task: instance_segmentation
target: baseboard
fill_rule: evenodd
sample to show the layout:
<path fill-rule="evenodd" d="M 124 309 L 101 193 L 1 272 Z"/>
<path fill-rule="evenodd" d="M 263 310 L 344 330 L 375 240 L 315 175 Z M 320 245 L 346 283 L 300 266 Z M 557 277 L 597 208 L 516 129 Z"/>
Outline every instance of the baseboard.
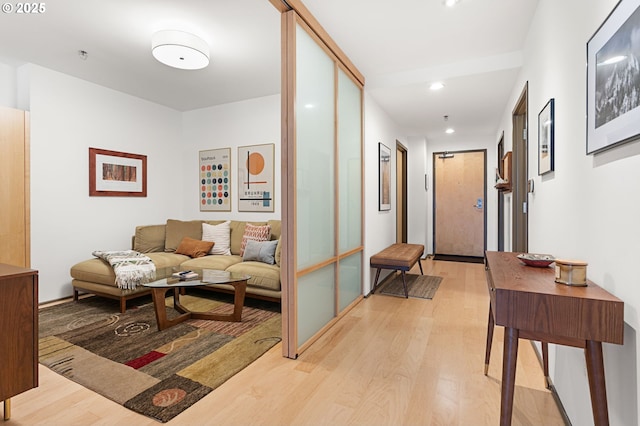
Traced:
<path fill-rule="evenodd" d="M 572 424 L 556 390 L 556 389 L 551 380 L 550 378 L 549 381 L 549 388 L 548 388 L 552 395 L 560 412 L 564 422 L 566 426 L 572 426 Z"/>
<path fill-rule="evenodd" d="M 449 261 L 469 263 L 484 263 L 484 257 L 466 256 L 451 255 L 441 254 L 435 254 L 433 257 L 434 260 L 439 261 Z"/>
<path fill-rule="evenodd" d="M 566 426 L 572 426 L 572 424 L 565 409 L 553 383 L 550 377 L 546 378 L 548 389 L 551 393 L 558 408 Z M 543 361 L 541 353 L 538 351 L 538 347 L 535 345 L 535 341 L 529 341 L 539 362 L 542 369 L 543 369 Z"/>

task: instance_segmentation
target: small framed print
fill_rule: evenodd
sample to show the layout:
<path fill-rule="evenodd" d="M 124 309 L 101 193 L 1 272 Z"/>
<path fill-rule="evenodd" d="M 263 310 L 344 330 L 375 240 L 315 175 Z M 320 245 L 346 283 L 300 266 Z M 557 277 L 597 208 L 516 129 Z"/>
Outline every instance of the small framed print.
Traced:
<path fill-rule="evenodd" d="M 379 211 L 386 211 L 391 209 L 391 198 L 390 191 L 391 171 L 390 167 L 391 153 L 389 148 L 383 144 L 379 142 Z"/>
<path fill-rule="evenodd" d="M 89 148 L 89 196 L 113 196 L 136 197 L 147 197 L 147 157 L 144 155 L 133 154 L 94 148 Z"/>
<path fill-rule="evenodd" d="M 200 211 L 231 211 L 231 148 L 222 148 L 218 149 L 204 150 L 199 152 L 199 183 L 200 195 L 199 199 Z"/>
<path fill-rule="evenodd" d="M 253 212 L 274 212 L 274 156 L 275 144 L 263 144 L 261 145 L 255 145 L 238 147 L 238 211 Z"/>
<path fill-rule="evenodd" d="M 538 174 L 543 175 L 554 170 L 554 100 L 552 97 L 538 115 Z"/>

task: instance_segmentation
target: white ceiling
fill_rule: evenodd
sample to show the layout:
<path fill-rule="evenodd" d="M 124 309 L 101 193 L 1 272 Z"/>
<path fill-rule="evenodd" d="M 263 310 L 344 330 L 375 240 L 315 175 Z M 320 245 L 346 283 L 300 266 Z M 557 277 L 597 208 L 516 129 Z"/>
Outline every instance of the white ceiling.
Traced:
<path fill-rule="evenodd" d="M 46 11 L 38 15 L 0 14 L 0 61 L 14 65 L 30 62 L 183 111 L 280 93 L 280 13 L 266 0 L 65 0 L 46 3 Z M 302 0 L 307 7 L 366 78 L 366 90 L 407 134 L 398 136 L 421 135 L 433 141 L 495 137 L 498 124 L 522 62 L 521 52 L 538 0 L 463 0 L 453 9 L 444 7 L 440 0 Z M 160 64 L 151 56 L 151 35 L 162 29 L 176 29 L 191 32 L 205 39 L 211 47 L 211 64 L 203 70 L 179 71 Z M 442 80 L 447 87 L 438 92 L 430 92 L 427 85 L 434 80 Z M 444 135 L 444 114 L 450 116 L 447 125 L 457 128 L 454 135 Z M 78 50 L 88 51 L 87 60 L 79 59 Z"/>

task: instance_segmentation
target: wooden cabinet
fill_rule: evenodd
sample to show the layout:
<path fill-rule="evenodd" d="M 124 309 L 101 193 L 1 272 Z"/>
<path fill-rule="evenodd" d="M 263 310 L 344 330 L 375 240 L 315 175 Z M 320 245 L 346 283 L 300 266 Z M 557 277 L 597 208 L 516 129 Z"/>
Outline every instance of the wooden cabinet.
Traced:
<path fill-rule="evenodd" d="M 38 386 L 38 271 L 4 264 L 0 264 L 0 401 L 5 401 L 4 418 L 8 419 L 10 415 L 10 406 L 7 401 L 13 396 Z"/>

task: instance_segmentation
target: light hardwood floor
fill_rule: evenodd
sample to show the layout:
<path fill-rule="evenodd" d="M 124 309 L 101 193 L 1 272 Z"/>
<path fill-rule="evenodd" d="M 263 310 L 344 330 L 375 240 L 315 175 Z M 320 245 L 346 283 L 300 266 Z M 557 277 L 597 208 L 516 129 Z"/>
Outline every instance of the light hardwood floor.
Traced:
<path fill-rule="evenodd" d="M 166 425 L 495 425 L 499 424 L 502 328 L 495 329 L 489 376 L 484 376 L 484 354 L 489 300 L 485 281 L 483 265 L 426 260 L 423 264 L 425 274 L 442 276 L 443 280 L 433 300 L 407 299 L 375 294 L 363 300 L 325 335 L 295 361 L 281 357 L 281 348 L 278 344 L 258 360 L 171 421 Z M 157 425 L 161 423 L 130 411 L 40 366 L 40 387 L 12 398 L 12 419 L 5 425 Z M 564 425 L 563 420 L 550 392 L 546 390 L 539 361 L 528 341 L 521 341 L 517 369 L 513 425 Z"/>

